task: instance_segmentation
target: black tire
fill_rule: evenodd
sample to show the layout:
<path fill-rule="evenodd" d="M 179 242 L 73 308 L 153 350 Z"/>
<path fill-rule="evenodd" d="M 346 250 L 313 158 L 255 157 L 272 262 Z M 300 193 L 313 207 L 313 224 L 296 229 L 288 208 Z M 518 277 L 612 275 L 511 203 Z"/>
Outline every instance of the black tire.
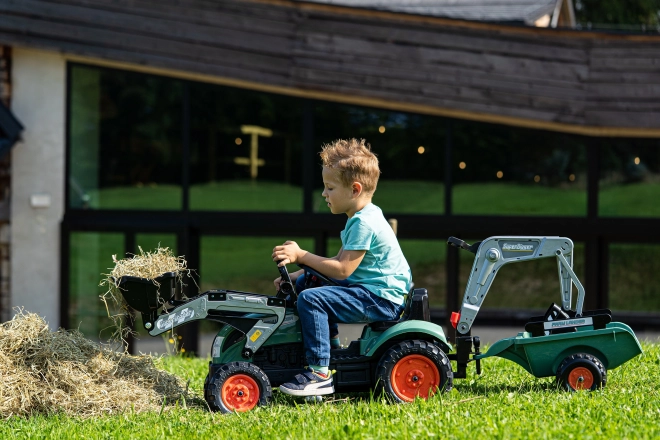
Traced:
<path fill-rule="evenodd" d="M 453 374 L 448 357 L 439 347 L 432 343 L 421 340 L 408 340 L 396 344 L 386 351 L 379 362 L 376 369 L 376 385 L 375 389 L 377 393 L 383 393 L 389 398 L 396 402 L 402 403 L 411 401 L 418 397 L 426 399 L 439 389 L 445 392 L 451 391 L 453 384 Z"/>
<path fill-rule="evenodd" d="M 248 411 L 258 406 L 264 406 L 268 404 L 272 396 L 272 388 L 269 380 L 265 373 L 256 365 L 246 362 L 231 362 L 220 367 L 208 380 L 205 384 L 204 395 L 211 410 L 226 413 Z"/>
<path fill-rule="evenodd" d="M 556 377 L 558 385 L 563 389 L 567 391 L 590 390 L 595 390 L 605 387 L 607 379 L 607 372 L 601 361 L 596 357 L 592 355 L 584 353 L 579 353 L 568 356 L 564 359 L 558 368 Z"/>

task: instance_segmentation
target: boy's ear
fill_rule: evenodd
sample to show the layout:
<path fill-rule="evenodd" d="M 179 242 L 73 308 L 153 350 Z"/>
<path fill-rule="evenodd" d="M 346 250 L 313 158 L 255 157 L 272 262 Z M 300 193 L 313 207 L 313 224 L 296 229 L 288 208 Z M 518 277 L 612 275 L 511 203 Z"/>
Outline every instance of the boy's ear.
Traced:
<path fill-rule="evenodd" d="M 363 187 L 361 183 L 359 182 L 353 182 L 352 185 L 352 195 L 355 197 L 359 197 L 361 194 L 363 190 Z"/>

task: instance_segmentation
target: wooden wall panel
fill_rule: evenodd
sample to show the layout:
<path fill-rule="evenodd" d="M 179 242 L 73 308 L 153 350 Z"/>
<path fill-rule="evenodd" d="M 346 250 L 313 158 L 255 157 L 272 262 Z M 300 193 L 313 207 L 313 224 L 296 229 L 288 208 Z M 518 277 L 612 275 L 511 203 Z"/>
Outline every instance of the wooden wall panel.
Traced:
<path fill-rule="evenodd" d="M 504 26 L 421 17 L 278 0 L 237 1 L 193 0 L 113 0 L 6 0 L 0 3 L 0 43 L 39 47 L 103 60 L 176 70 L 244 82 L 244 86 L 262 89 L 264 84 L 284 93 L 396 108 L 459 117 L 588 134 L 660 136 L 660 36 L 631 36 Z"/>

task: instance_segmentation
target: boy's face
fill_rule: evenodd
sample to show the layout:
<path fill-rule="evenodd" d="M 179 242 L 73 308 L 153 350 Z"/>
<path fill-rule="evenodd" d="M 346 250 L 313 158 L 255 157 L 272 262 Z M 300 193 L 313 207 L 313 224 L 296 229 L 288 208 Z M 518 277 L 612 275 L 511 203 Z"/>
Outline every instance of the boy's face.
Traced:
<path fill-rule="evenodd" d="M 326 201 L 332 213 L 337 214 L 345 213 L 350 216 L 355 213 L 350 213 L 354 208 L 353 191 L 351 187 L 346 187 L 339 178 L 337 171 L 327 167 L 323 167 L 322 174 L 324 186 L 324 190 L 322 194 Z"/>

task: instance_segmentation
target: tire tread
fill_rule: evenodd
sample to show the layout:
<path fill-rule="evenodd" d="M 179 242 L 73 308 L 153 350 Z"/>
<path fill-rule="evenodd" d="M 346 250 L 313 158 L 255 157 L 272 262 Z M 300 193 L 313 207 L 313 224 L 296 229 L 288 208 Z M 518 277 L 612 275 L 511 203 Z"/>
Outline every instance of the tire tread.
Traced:
<path fill-rule="evenodd" d="M 390 374 L 395 364 L 401 359 L 410 354 L 420 354 L 425 356 L 432 360 L 436 365 L 443 381 L 443 385 L 437 388 L 444 392 L 450 391 L 453 386 L 453 374 L 450 362 L 445 353 L 436 345 L 430 342 L 423 340 L 408 340 L 395 344 L 386 351 L 377 365 L 375 377 L 376 380 L 375 389 L 376 394 L 384 394 L 393 401 L 402 403 L 403 401 L 394 393 L 390 379 Z"/>

